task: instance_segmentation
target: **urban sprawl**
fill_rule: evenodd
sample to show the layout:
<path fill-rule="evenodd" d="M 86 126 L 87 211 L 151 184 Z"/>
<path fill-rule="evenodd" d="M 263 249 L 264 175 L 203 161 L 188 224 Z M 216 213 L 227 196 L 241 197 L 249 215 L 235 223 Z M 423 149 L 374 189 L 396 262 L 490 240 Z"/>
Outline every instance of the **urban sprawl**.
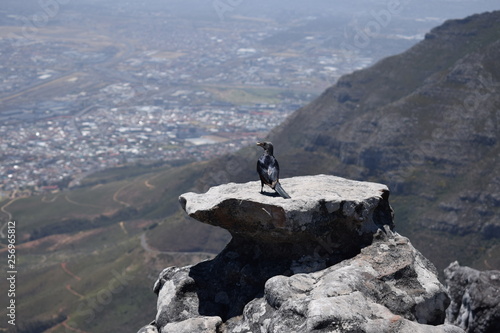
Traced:
<path fill-rule="evenodd" d="M 139 162 L 204 159 L 233 151 L 262 137 L 288 115 L 312 99 L 337 80 L 340 75 L 369 65 L 373 60 L 350 50 L 337 49 L 325 46 L 326 35 L 317 34 L 305 35 L 285 48 L 274 46 L 270 39 L 284 29 L 273 23 L 236 20 L 224 29 L 216 29 L 217 24 L 194 27 L 182 24 L 182 20 L 174 20 L 172 24 L 161 28 L 166 31 L 161 40 L 151 38 L 151 26 L 138 24 L 128 40 L 126 31 L 113 38 L 101 35 L 77 36 L 74 40 L 41 30 L 36 36 L 2 35 L 0 43 L 0 190 L 4 196 L 23 195 L 57 190 L 77 184 L 86 175 L 99 170 Z M 12 21 L 21 21 L 13 15 Z"/>

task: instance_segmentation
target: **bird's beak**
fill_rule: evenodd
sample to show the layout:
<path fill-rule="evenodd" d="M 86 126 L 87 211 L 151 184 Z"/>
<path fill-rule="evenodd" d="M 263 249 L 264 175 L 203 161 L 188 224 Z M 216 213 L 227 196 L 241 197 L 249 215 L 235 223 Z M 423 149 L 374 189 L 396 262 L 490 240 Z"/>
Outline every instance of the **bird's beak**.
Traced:
<path fill-rule="evenodd" d="M 257 146 L 261 146 L 262 147 L 264 143 L 262 142 L 257 142 L 257 144 L 256 142 Z"/>

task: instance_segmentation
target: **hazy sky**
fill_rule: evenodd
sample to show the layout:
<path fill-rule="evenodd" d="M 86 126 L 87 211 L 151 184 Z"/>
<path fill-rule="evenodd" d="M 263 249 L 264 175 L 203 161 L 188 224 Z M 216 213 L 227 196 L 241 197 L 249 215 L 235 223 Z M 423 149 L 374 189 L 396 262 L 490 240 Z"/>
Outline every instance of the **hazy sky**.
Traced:
<path fill-rule="evenodd" d="M 369 15 L 371 11 L 380 11 L 392 7 L 399 7 L 400 15 L 415 17 L 433 16 L 445 19 L 454 18 L 460 18 L 475 13 L 500 9 L 500 4 L 498 0 L 430 0 L 425 1 L 409 0 L 316 0 L 312 1 L 296 0 L 172 0 L 150 0 L 134 1 L 112 0 L 49 0 L 45 1 L 31 0 L 2 0 L 0 4 L 0 13 L 10 13 L 22 11 L 24 15 L 34 14 L 39 11 L 45 4 L 49 5 L 54 3 L 62 7 L 106 6 L 112 9 L 125 8 L 155 11 L 160 10 L 167 10 L 175 14 L 195 17 L 202 14 L 219 18 L 221 13 L 226 14 L 275 18 L 285 15 L 305 16 L 310 15 L 333 15 L 337 16 L 346 15 Z"/>

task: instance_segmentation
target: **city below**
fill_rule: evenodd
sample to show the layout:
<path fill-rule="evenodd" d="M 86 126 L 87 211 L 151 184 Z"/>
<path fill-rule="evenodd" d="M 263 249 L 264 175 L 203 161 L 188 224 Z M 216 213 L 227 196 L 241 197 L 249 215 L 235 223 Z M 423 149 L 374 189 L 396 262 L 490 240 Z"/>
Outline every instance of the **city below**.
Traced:
<path fill-rule="evenodd" d="M 411 45 L 423 37 L 414 35 L 414 27 L 407 31 L 387 32 L 392 46 L 378 53 L 345 45 L 356 45 L 341 28 L 339 36 L 332 35 L 332 23 L 324 23 L 321 17 L 309 17 L 298 20 L 292 15 L 281 22 L 271 19 L 239 16 L 235 15 L 222 19 L 214 13 L 214 17 L 193 22 L 165 11 L 151 15 L 139 10 L 120 16 L 90 7 L 84 15 L 73 7 L 62 7 L 43 25 L 29 28 L 26 22 L 28 16 L 0 13 L 0 22 L 3 27 L 0 34 L 0 197 L 14 197 L 59 190 L 78 184 L 82 177 L 96 171 L 138 162 L 153 163 L 177 160 L 202 160 L 234 151 L 263 137 L 291 113 L 312 100 L 344 74 L 367 66 L 382 57 Z"/>

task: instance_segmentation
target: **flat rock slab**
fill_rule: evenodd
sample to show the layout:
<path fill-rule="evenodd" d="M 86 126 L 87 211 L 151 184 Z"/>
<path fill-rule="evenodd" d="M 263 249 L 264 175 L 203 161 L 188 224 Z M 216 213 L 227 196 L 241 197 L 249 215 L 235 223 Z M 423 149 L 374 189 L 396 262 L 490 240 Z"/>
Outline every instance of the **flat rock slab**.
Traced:
<path fill-rule="evenodd" d="M 287 178 L 279 181 L 292 198 L 284 200 L 267 187 L 268 192 L 260 193 L 260 181 L 255 181 L 242 184 L 231 183 L 213 187 L 205 194 L 187 193 L 178 198 L 184 210 L 192 217 L 202 222 L 227 229 L 233 236 L 241 236 L 261 242 L 294 242 L 309 241 L 313 238 L 320 237 L 324 238 L 328 233 L 342 230 L 356 233 L 360 236 L 367 233 L 372 234 L 385 225 L 393 226 L 392 210 L 388 203 L 389 191 L 386 185 L 374 183 L 355 181 L 329 175 L 318 175 Z"/>

